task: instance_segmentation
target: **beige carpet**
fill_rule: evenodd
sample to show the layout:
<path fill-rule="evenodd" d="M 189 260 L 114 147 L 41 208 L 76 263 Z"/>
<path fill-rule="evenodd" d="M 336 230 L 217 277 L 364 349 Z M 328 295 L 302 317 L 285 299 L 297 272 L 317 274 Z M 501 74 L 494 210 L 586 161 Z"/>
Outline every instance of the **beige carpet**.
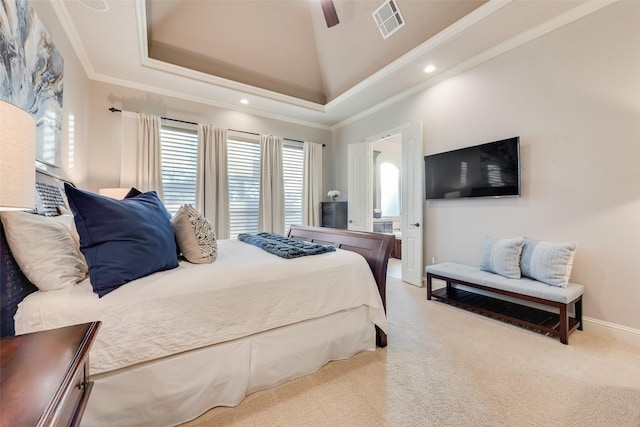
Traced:
<path fill-rule="evenodd" d="M 568 346 L 563 345 L 556 339 L 548 337 L 437 302 L 425 300 L 425 289 L 404 284 L 390 268 L 388 295 L 389 344 L 387 348 L 359 354 L 346 361 L 331 362 L 316 373 L 249 396 L 235 408 L 215 408 L 185 426 L 515 426 L 593 426 L 640 427 L 640 348 L 584 331 L 576 331 L 570 337 Z"/>

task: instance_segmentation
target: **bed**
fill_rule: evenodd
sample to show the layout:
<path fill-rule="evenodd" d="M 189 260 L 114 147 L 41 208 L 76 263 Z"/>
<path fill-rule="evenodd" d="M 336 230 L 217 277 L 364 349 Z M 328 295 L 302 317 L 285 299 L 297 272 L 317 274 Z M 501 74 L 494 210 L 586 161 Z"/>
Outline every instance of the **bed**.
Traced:
<path fill-rule="evenodd" d="M 90 355 L 90 377 L 95 383 L 83 420 L 83 425 L 177 425 L 195 418 L 214 406 L 235 406 L 249 393 L 275 386 L 285 381 L 312 373 L 330 361 L 348 358 L 359 352 L 386 345 L 385 289 L 387 263 L 393 241 L 392 235 L 311 227 L 293 226 L 288 233 L 290 238 L 336 246 L 336 252 L 286 260 L 237 240 L 218 240 L 218 259 L 212 264 L 193 265 L 182 260 L 178 268 L 156 273 L 137 279 L 100 299 L 93 293 L 88 278 L 68 288 L 51 291 L 37 291 L 20 272 L 2 235 L 2 284 L 3 334 L 12 308 L 5 305 L 15 304 L 14 331 L 18 334 L 96 320 L 102 320 L 102 327 Z M 37 180 L 57 183 L 39 174 Z"/>

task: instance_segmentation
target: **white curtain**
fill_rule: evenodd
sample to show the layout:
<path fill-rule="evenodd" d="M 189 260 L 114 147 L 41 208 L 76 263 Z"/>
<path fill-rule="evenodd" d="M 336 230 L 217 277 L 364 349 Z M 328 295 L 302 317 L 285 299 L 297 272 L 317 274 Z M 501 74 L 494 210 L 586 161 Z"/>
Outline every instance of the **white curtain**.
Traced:
<path fill-rule="evenodd" d="M 122 127 L 121 152 L 120 175 L 120 183 L 116 187 L 128 188 L 136 186 L 137 152 L 137 132 L 138 126 L 137 122 L 138 118 L 138 114 L 133 112 L 122 111 L 121 115 Z"/>
<path fill-rule="evenodd" d="M 160 133 L 161 125 L 161 117 L 137 113 L 123 112 L 122 117 L 122 124 L 123 136 L 121 144 L 121 187 L 134 187 L 143 192 L 152 190 L 156 191 L 159 197 L 163 200 Z"/>
<path fill-rule="evenodd" d="M 321 203 L 323 196 L 323 152 L 322 144 L 304 141 L 303 190 L 303 224 L 313 226 L 321 226 Z"/>
<path fill-rule="evenodd" d="M 207 124 L 198 124 L 198 148 L 196 190 L 196 208 L 207 218 L 214 228 L 218 239 L 230 239 L 230 224 L 227 155 L 227 130 Z"/>
<path fill-rule="evenodd" d="M 269 136 L 261 135 L 261 159 L 260 182 L 259 213 L 258 231 L 271 232 L 284 234 L 285 215 L 284 202 L 284 187 L 283 176 L 282 153 L 283 142 L 281 137 Z"/>

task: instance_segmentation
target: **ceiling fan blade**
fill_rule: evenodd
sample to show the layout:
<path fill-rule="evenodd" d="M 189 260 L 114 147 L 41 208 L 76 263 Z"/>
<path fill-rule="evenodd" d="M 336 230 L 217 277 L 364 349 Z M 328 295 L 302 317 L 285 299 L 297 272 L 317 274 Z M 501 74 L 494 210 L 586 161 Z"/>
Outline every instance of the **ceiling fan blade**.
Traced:
<path fill-rule="evenodd" d="M 325 18 L 328 29 L 338 24 L 339 22 L 335 7 L 333 0 L 321 0 L 321 5 Z"/>

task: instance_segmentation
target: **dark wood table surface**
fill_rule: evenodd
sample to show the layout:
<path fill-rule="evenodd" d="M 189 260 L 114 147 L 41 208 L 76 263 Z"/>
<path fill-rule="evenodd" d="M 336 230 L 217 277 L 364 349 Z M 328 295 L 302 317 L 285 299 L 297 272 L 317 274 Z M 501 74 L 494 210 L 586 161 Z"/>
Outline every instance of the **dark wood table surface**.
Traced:
<path fill-rule="evenodd" d="M 88 366 L 89 350 L 102 322 L 87 323 L 0 339 L 0 426 L 75 425 L 79 423 L 91 390 L 92 383 L 88 382 Z"/>

